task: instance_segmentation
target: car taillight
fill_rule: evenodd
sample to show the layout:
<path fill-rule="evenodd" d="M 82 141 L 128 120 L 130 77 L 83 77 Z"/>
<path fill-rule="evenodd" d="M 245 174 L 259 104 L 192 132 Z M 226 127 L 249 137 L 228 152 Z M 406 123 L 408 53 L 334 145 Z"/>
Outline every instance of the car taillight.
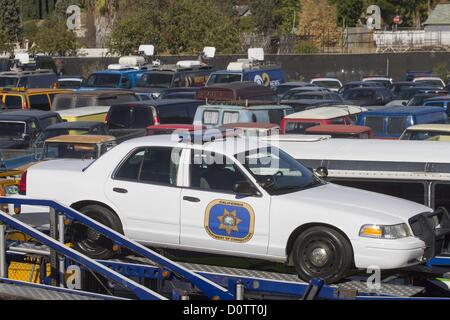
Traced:
<path fill-rule="evenodd" d="M 19 186 L 19 194 L 22 195 L 26 195 L 27 187 L 26 189 L 27 183 L 27 171 L 26 171 L 22 174 Z"/>
<path fill-rule="evenodd" d="M 109 120 L 109 113 L 107 113 L 105 117 L 105 121 L 104 119 L 105 124 L 107 124 Z"/>
<path fill-rule="evenodd" d="M 153 119 L 154 125 L 159 125 L 159 123 L 160 125 L 159 120 L 157 116 L 154 116 Z"/>

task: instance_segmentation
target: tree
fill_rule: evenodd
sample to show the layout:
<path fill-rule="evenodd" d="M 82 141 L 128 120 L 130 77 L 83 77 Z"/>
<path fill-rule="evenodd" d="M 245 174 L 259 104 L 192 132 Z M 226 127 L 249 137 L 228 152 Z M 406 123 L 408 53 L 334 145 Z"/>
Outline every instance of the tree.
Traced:
<path fill-rule="evenodd" d="M 240 47 L 240 33 L 238 17 L 233 15 L 233 11 L 228 9 L 215 0 L 167 0 L 163 1 L 139 0 L 134 6 L 130 6 L 128 13 L 118 20 L 114 26 L 108 46 L 112 52 L 123 54 L 135 53 L 140 44 L 154 44 L 159 53 L 166 52 L 173 54 L 185 53 L 198 54 L 205 45 L 215 46 L 221 53 L 233 53 Z"/>
<path fill-rule="evenodd" d="M 363 12 L 363 1 L 359 0 L 329 0 L 331 4 L 336 5 L 337 15 L 337 22 L 339 26 L 352 27 L 356 26 L 357 23 Z"/>
<path fill-rule="evenodd" d="M 252 17 L 257 31 L 265 34 L 270 33 L 286 34 L 290 33 L 297 24 L 296 22 L 300 8 L 300 0 L 250 0 L 250 10 L 252 13 Z"/>
<path fill-rule="evenodd" d="M 328 0 L 302 0 L 302 10 L 300 14 L 300 32 L 311 37 L 314 42 L 318 45 L 331 46 L 336 44 L 339 40 L 339 32 L 336 25 L 337 17 L 336 7 L 328 2 Z"/>
<path fill-rule="evenodd" d="M 30 40 L 33 44 L 30 51 L 36 53 L 43 53 L 54 56 L 66 56 L 75 55 L 80 46 L 75 34 L 67 29 L 66 22 L 65 20 L 57 15 L 54 15 L 41 26 L 37 27 L 36 31 L 30 35 Z"/>
<path fill-rule="evenodd" d="M 0 27 L 2 27 L 6 33 L 7 37 L 9 41 L 7 42 L 19 42 L 22 37 L 22 31 L 19 5 L 17 0 L 0 0 L 0 9 L 1 7 L 0 16 Z"/>
<path fill-rule="evenodd" d="M 12 52 L 14 48 L 14 44 L 11 42 L 10 41 L 9 36 L 6 31 L 2 28 L 0 28 L 0 54 L 3 53 L 7 53 Z"/>

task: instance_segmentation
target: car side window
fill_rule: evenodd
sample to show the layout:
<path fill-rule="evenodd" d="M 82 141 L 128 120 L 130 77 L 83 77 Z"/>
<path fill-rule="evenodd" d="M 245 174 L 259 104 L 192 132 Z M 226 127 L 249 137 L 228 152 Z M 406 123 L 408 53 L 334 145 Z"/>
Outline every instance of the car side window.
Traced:
<path fill-rule="evenodd" d="M 136 150 L 133 154 L 130 155 L 126 161 L 122 163 L 120 167 L 115 174 L 114 179 L 153 184 L 170 185 L 175 186 L 177 182 L 178 164 L 175 160 L 180 156 L 181 150 L 168 147 L 150 147 Z"/>
<path fill-rule="evenodd" d="M 29 96 L 30 105 L 30 109 L 40 110 L 45 111 L 50 111 L 50 103 L 47 94 L 42 94 L 38 95 L 33 95 Z"/>
<path fill-rule="evenodd" d="M 207 191 L 219 191 L 229 193 L 234 193 L 234 188 L 237 183 L 247 181 L 249 180 L 236 165 L 232 160 L 222 155 L 211 152 L 207 152 L 198 150 L 192 150 L 191 153 L 190 176 L 190 187 Z"/>

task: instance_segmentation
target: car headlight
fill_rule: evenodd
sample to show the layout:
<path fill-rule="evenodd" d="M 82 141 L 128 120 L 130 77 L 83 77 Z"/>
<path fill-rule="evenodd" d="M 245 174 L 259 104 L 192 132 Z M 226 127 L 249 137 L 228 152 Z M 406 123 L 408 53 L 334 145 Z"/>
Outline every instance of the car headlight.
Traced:
<path fill-rule="evenodd" d="M 396 225 L 389 226 L 381 225 L 365 225 L 361 227 L 359 235 L 361 237 L 369 238 L 384 239 L 398 239 L 405 238 L 411 236 L 410 230 L 407 224 L 400 224 Z"/>

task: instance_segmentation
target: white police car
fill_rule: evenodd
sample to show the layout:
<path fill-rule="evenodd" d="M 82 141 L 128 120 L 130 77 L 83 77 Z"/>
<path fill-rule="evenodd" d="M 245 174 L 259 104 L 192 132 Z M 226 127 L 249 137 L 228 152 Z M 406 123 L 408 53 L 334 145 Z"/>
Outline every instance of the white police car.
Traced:
<path fill-rule="evenodd" d="M 293 264 L 302 280 L 320 277 L 332 282 L 342 279 L 356 267 L 360 269 L 376 266 L 382 269 L 396 269 L 424 262 L 425 242 L 414 235 L 408 219 L 431 212 L 430 208 L 396 198 L 326 183 L 283 151 L 260 142 L 253 147 L 248 139 L 236 137 L 205 143 L 192 143 L 186 140 L 176 141 L 170 136 L 153 136 L 127 141 L 116 147 L 94 162 L 78 160 L 58 160 L 37 164 L 29 169 L 21 184 L 21 192 L 32 198 L 55 199 L 146 245 L 225 255 L 256 258 Z M 111 244 L 94 233 L 88 232 L 79 226 L 72 234 L 76 249 L 94 258 L 105 259 L 112 257 Z"/>

